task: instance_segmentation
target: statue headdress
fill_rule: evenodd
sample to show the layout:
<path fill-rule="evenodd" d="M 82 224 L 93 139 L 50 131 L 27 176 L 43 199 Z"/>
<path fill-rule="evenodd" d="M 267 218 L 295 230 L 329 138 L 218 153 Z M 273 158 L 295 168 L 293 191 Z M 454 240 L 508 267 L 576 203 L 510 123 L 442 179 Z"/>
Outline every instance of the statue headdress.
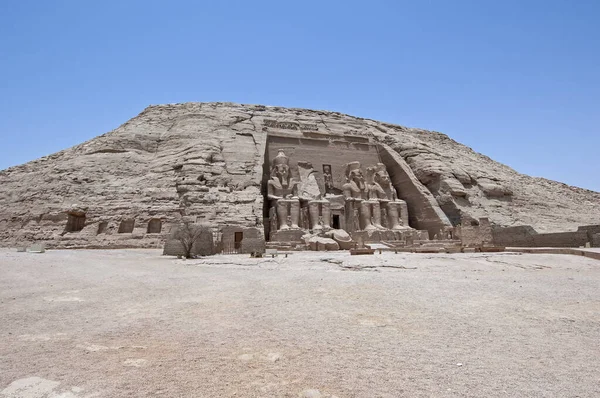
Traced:
<path fill-rule="evenodd" d="M 278 152 L 277 156 L 273 159 L 273 166 L 281 164 L 289 165 L 289 157 L 286 155 L 285 154 L 283 149 L 279 149 Z"/>
<path fill-rule="evenodd" d="M 345 174 L 346 178 L 348 178 L 350 174 L 350 172 L 355 170 L 360 169 L 361 164 L 357 161 L 353 161 L 346 164 Z"/>

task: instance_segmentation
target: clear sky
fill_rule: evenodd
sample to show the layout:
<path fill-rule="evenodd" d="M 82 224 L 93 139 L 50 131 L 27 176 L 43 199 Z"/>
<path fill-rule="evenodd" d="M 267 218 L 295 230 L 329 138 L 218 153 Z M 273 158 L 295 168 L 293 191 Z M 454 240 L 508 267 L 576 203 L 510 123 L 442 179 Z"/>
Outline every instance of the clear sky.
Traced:
<path fill-rule="evenodd" d="M 143 110 L 147 105 L 193 101 L 223 101 L 331 110 L 403 125 L 438 131 L 518 171 L 600 191 L 600 0 L 476 0 L 402 1 L 398 0 L 208 1 L 121 1 L 1 0 L 0 11 L 0 169 L 20 164 L 77 144 L 114 129 Z"/>

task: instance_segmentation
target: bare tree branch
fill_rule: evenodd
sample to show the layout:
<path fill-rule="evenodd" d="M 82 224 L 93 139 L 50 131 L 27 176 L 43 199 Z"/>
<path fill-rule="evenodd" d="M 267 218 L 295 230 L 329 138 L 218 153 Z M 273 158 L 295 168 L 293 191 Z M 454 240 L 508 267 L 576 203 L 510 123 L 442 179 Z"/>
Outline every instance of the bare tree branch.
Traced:
<path fill-rule="evenodd" d="M 184 256 L 187 258 L 191 258 L 193 248 L 195 243 L 201 239 L 204 234 L 210 234 L 212 240 L 212 233 L 208 227 L 187 222 L 182 224 L 177 230 L 174 235 L 174 238 L 180 242 L 183 248 L 184 252 Z"/>

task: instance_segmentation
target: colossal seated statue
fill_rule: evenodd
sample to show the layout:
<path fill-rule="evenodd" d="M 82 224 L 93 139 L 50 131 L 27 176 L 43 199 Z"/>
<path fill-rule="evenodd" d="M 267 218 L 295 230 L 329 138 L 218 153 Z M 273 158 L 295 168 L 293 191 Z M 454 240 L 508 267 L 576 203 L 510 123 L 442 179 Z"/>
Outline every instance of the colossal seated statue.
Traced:
<path fill-rule="evenodd" d="M 371 222 L 371 203 L 367 203 L 368 193 L 361 167 L 360 162 L 355 161 L 346 164 L 345 174 L 347 182 L 343 185 L 342 189 L 346 203 L 346 226 L 354 230 L 375 230 L 376 228 Z"/>
<path fill-rule="evenodd" d="M 381 206 L 387 217 L 387 225 L 389 229 L 396 230 L 405 229 L 408 225 L 403 226 L 408 220 L 408 214 L 406 202 L 398 198 L 397 193 L 391 182 L 389 175 L 384 164 L 379 162 L 375 167 L 374 181 L 377 185 L 378 188 L 375 188 L 375 193 L 381 201 Z"/>
<path fill-rule="evenodd" d="M 268 198 L 270 201 L 271 207 L 276 215 L 277 221 L 276 225 L 278 230 L 283 230 L 291 228 L 295 229 L 299 229 L 300 203 L 297 194 L 297 188 L 298 182 L 290 178 L 289 158 L 285 155 L 284 151 L 280 149 L 277 156 L 273 160 L 270 175 L 268 182 Z"/>
<path fill-rule="evenodd" d="M 342 187 L 343 193 L 346 200 L 357 201 L 361 201 L 366 198 L 366 188 L 363 174 L 361 169 L 361 165 L 359 161 L 355 161 L 346 164 L 345 177 L 346 175 L 346 183 Z"/>
<path fill-rule="evenodd" d="M 368 199 L 365 205 L 368 205 L 372 219 L 372 223 L 375 228 L 381 230 L 386 229 L 382 224 L 382 206 L 379 201 L 384 202 L 383 207 L 387 201 L 387 196 L 385 191 L 375 179 L 375 175 L 378 170 L 376 166 L 367 167 L 367 172 L 366 187 Z"/>

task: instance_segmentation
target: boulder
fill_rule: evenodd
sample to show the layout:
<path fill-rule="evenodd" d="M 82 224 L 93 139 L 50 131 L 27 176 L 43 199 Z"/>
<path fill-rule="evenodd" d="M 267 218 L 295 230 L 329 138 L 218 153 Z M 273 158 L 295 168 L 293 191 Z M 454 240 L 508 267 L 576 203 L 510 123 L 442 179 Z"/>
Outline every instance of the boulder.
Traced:
<path fill-rule="evenodd" d="M 332 251 L 339 250 L 340 248 L 337 242 L 331 238 L 327 238 L 319 236 L 314 236 L 309 239 L 308 243 L 311 251 Z"/>
<path fill-rule="evenodd" d="M 335 230 L 328 231 L 325 235 L 329 238 L 333 239 L 338 245 L 340 250 L 348 250 L 354 247 L 355 242 L 354 242 L 349 234 L 345 230 L 339 229 L 333 229 Z"/>

